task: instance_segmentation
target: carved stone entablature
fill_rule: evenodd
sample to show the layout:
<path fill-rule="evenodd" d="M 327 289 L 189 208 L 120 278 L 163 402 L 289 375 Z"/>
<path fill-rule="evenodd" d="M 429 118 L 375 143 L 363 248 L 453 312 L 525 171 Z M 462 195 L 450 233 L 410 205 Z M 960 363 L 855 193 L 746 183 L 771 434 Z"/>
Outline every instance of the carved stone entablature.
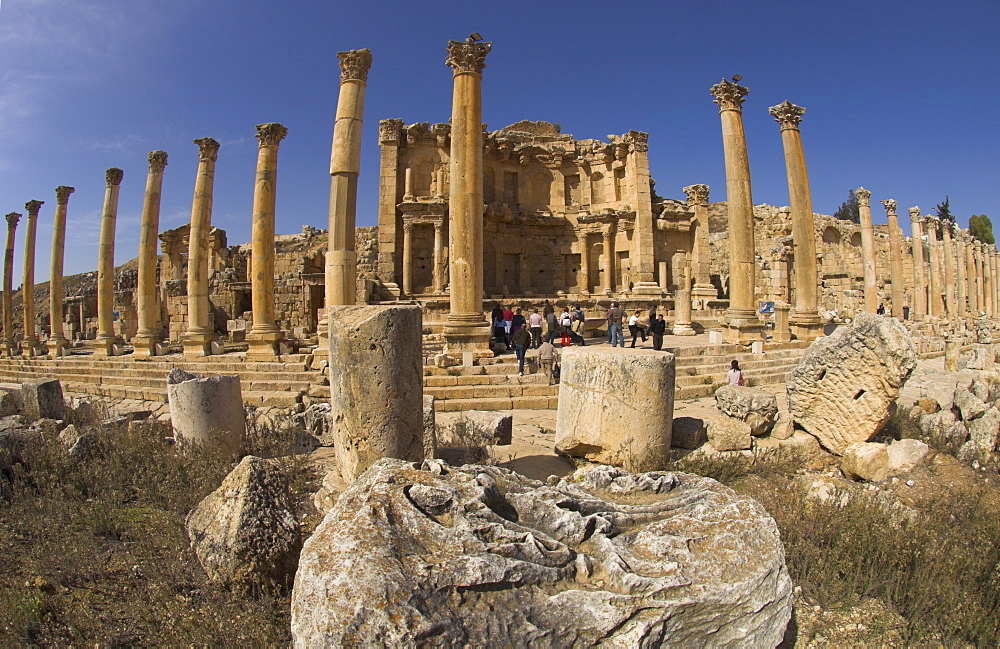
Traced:
<path fill-rule="evenodd" d="M 57 186 L 55 190 L 57 197 L 57 204 L 61 204 L 63 205 L 67 204 L 70 195 L 75 192 L 75 188 L 68 186 Z"/>
<path fill-rule="evenodd" d="M 25 208 L 29 215 L 30 216 L 37 216 L 41 207 L 45 203 L 42 201 L 32 200 L 25 203 Z"/>
<path fill-rule="evenodd" d="M 194 142 L 199 148 L 199 159 L 202 161 L 210 161 L 215 162 L 217 159 L 217 155 L 220 145 L 217 141 L 210 137 L 195 139 Z"/>
<path fill-rule="evenodd" d="M 885 208 L 887 215 L 896 215 L 897 205 L 897 201 L 893 199 L 888 199 L 880 201 Z"/>
<path fill-rule="evenodd" d="M 404 221 L 417 222 L 425 222 L 439 221 L 445 217 L 448 211 L 446 201 L 439 199 L 421 197 L 420 199 L 407 200 L 397 205 L 402 213 Z"/>
<path fill-rule="evenodd" d="M 714 103 L 719 104 L 720 111 L 730 110 L 741 111 L 743 103 L 749 92 L 748 88 L 733 81 L 723 79 L 718 83 L 711 87 L 710 92 L 714 97 Z"/>
<path fill-rule="evenodd" d="M 162 173 L 167 163 L 168 156 L 166 152 L 161 150 L 156 150 L 148 152 L 149 173 Z"/>
<path fill-rule="evenodd" d="M 654 222 L 655 227 L 659 230 L 664 231 L 673 231 L 686 232 L 690 231 L 693 212 L 682 209 L 676 209 L 671 205 L 664 204 L 662 210 Z"/>
<path fill-rule="evenodd" d="M 859 206 L 866 207 L 870 206 L 871 191 L 866 189 L 860 186 L 855 192 Z"/>
<path fill-rule="evenodd" d="M 431 133 L 436 139 L 437 146 L 443 147 L 448 146 L 448 143 L 451 131 L 451 125 L 447 123 L 435 123 L 430 128 Z"/>
<path fill-rule="evenodd" d="M 405 126 L 403 130 L 405 131 L 407 144 L 414 144 L 422 137 L 430 135 L 430 126 L 428 122 L 421 122 Z"/>
<path fill-rule="evenodd" d="M 616 225 L 620 229 L 630 230 L 634 228 L 635 212 L 630 210 L 624 209 L 615 210 L 615 209 L 608 208 L 596 213 L 585 213 L 577 215 L 577 220 L 581 225 L 595 223 Z"/>
<path fill-rule="evenodd" d="M 792 104 L 790 101 L 786 100 L 780 104 L 768 108 L 768 114 L 774 117 L 779 124 L 781 130 L 792 129 L 797 130 L 801 121 L 802 116 L 806 112 L 805 108 Z"/>
<path fill-rule="evenodd" d="M 644 152 L 648 151 L 648 133 L 632 130 L 631 130 L 622 136 L 624 141 L 629 146 L 629 150 L 633 152 Z"/>
<path fill-rule="evenodd" d="M 287 134 L 287 128 L 278 123 L 264 123 L 256 126 L 257 132 L 256 136 L 259 141 L 259 147 L 270 146 L 277 146 L 280 142 Z"/>
<path fill-rule="evenodd" d="M 112 167 L 106 170 L 106 181 L 108 186 L 119 186 L 123 178 L 124 173 L 122 169 Z"/>
<path fill-rule="evenodd" d="M 683 190 L 687 196 L 687 201 L 689 205 L 707 206 L 709 202 L 710 187 L 705 184 L 694 184 L 683 188 Z"/>
<path fill-rule="evenodd" d="M 492 42 L 476 42 L 471 37 L 463 41 L 449 41 L 447 49 L 448 53 L 445 64 L 453 68 L 455 76 L 466 73 L 482 74 L 487 54 L 491 51 Z"/>
<path fill-rule="evenodd" d="M 398 143 L 403 126 L 403 120 L 398 118 L 391 118 L 389 119 L 384 119 L 379 122 L 379 135 L 380 143 Z"/>
<path fill-rule="evenodd" d="M 371 51 L 365 47 L 365 49 L 351 50 L 342 52 L 338 52 L 337 56 L 340 60 L 340 66 L 341 70 L 340 79 L 342 83 L 353 80 L 366 82 L 372 59 Z"/>
<path fill-rule="evenodd" d="M 23 214 L 12 212 L 5 215 L 9 230 L 15 229 L 19 221 Z"/>

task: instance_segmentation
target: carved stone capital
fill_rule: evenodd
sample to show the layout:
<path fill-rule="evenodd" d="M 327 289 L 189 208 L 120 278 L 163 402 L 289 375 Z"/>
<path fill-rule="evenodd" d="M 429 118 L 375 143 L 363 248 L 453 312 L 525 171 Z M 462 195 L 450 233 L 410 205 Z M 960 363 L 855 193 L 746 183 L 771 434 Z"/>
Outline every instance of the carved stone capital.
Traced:
<path fill-rule="evenodd" d="M 372 55 L 370 49 L 364 48 L 365 49 L 351 50 L 337 53 L 337 57 L 339 58 L 341 71 L 340 78 L 341 83 L 354 80 L 355 81 L 367 82 L 367 77 L 372 61 Z"/>
<path fill-rule="evenodd" d="M 199 148 L 199 161 L 210 161 L 215 162 L 217 159 L 217 155 L 220 145 L 217 141 L 210 137 L 203 138 L 194 140 L 194 142 Z"/>
<path fill-rule="evenodd" d="M 921 218 L 921 211 L 919 207 L 915 206 L 908 209 L 908 213 L 912 222 L 916 223 L 920 222 Z"/>
<path fill-rule="evenodd" d="M 784 130 L 791 129 L 798 130 L 802 116 L 806 112 L 805 108 L 792 104 L 790 101 L 786 100 L 780 104 L 768 108 L 768 113 L 776 119 L 780 126 L 780 130 Z"/>
<path fill-rule="evenodd" d="M 484 67 L 486 55 L 491 51 L 492 42 L 476 42 L 471 37 L 463 41 L 449 41 L 447 49 L 448 53 L 445 63 L 454 69 L 454 76 L 465 73 L 481 74 Z"/>
<path fill-rule="evenodd" d="M 389 119 L 384 119 L 379 122 L 379 133 L 380 143 L 398 143 L 401 133 L 403 125 L 403 120 L 398 118 L 393 118 Z"/>
<path fill-rule="evenodd" d="M 33 217 L 37 216 L 41 207 L 45 203 L 42 201 L 32 200 L 25 203 L 25 208 L 29 215 L 29 217 Z"/>
<path fill-rule="evenodd" d="M 638 152 L 643 152 L 648 151 L 648 133 L 632 130 L 631 130 L 623 136 L 623 141 L 628 144 L 631 151 Z"/>
<path fill-rule="evenodd" d="M 710 189 L 708 185 L 702 184 L 696 184 L 684 187 L 683 190 L 687 196 L 687 202 L 692 205 L 707 206 L 709 201 L 709 193 Z"/>
<path fill-rule="evenodd" d="M 122 169 L 116 168 L 110 168 L 106 170 L 106 181 L 108 186 L 119 186 L 123 178 L 124 173 Z"/>
<path fill-rule="evenodd" d="M 5 215 L 8 225 L 8 230 L 14 230 L 18 223 L 23 214 L 12 212 Z"/>
<path fill-rule="evenodd" d="M 256 126 L 257 132 L 256 136 L 259 142 L 259 147 L 272 146 L 277 146 L 280 142 L 287 134 L 287 128 L 278 123 L 265 123 Z"/>
<path fill-rule="evenodd" d="M 887 199 L 881 201 L 886 211 L 886 215 L 896 215 L 897 205 L 897 201 L 893 199 Z"/>
<path fill-rule="evenodd" d="M 711 94 L 715 97 L 714 102 L 720 106 L 720 112 L 726 110 L 734 110 L 740 112 L 744 101 L 749 92 L 748 88 L 732 81 L 724 79 L 714 86 L 710 89 Z"/>
<path fill-rule="evenodd" d="M 856 197 L 858 201 L 859 206 L 865 207 L 869 207 L 870 203 L 871 191 L 866 189 L 860 186 L 855 192 Z"/>
<path fill-rule="evenodd" d="M 75 188 L 68 186 L 59 186 L 54 189 L 57 195 L 57 204 L 65 205 L 68 201 L 70 195 L 75 192 Z"/>
<path fill-rule="evenodd" d="M 149 152 L 148 156 L 149 170 L 150 173 L 162 173 L 167 163 L 168 154 L 161 150 L 155 150 Z"/>

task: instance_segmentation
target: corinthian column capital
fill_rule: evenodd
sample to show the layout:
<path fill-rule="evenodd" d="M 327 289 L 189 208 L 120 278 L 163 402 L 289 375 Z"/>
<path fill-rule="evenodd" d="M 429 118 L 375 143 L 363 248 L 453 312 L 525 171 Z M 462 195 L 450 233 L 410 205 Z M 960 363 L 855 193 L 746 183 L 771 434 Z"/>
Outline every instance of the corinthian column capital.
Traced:
<path fill-rule="evenodd" d="M 167 164 L 167 153 L 161 150 L 155 150 L 149 152 L 148 156 L 149 170 L 150 173 L 157 173 L 162 172 Z"/>
<path fill-rule="evenodd" d="M 65 205 L 68 201 L 70 195 L 75 192 L 75 188 L 67 186 L 58 186 L 55 190 L 57 197 L 57 204 Z"/>
<path fill-rule="evenodd" d="M 14 230 L 23 214 L 12 212 L 5 215 L 6 220 L 8 224 L 8 230 Z"/>
<path fill-rule="evenodd" d="M 340 79 L 341 83 L 349 81 L 357 81 L 366 82 L 372 59 L 372 55 L 370 49 L 364 48 L 365 49 L 351 50 L 336 53 L 340 63 L 341 70 Z"/>
<path fill-rule="evenodd" d="M 195 139 L 194 142 L 199 148 L 199 159 L 202 161 L 210 161 L 215 162 L 217 159 L 217 155 L 220 145 L 217 141 L 210 137 Z"/>
<path fill-rule="evenodd" d="M 723 79 L 718 83 L 712 86 L 710 93 L 715 97 L 714 102 L 719 105 L 720 111 L 733 110 L 740 112 L 744 101 L 749 92 L 748 88 L 740 85 L 734 81 Z"/>
<path fill-rule="evenodd" d="M 708 205 L 709 199 L 709 193 L 710 189 L 708 185 L 702 184 L 694 184 L 683 188 L 683 190 L 687 196 L 687 202 L 692 205 L 697 205 L 701 206 Z"/>
<path fill-rule="evenodd" d="M 861 187 L 854 191 L 858 201 L 859 206 L 865 207 L 869 207 L 870 203 L 871 191 Z"/>
<path fill-rule="evenodd" d="M 465 73 L 481 74 L 484 67 L 486 55 L 491 51 L 492 42 L 477 42 L 471 36 L 464 41 L 449 41 L 447 49 L 448 53 L 445 63 L 454 69 L 454 76 Z"/>
<path fill-rule="evenodd" d="M 915 206 L 908 209 L 908 213 L 912 223 L 919 223 L 921 220 L 921 211 L 919 207 Z"/>
<path fill-rule="evenodd" d="M 123 178 L 124 171 L 114 167 L 106 170 L 106 181 L 108 186 L 119 186 Z"/>
<path fill-rule="evenodd" d="M 277 146 L 280 142 L 287 134 L 287 128 L 278 123 L 264 123 L 256 126 L 257 132 L 256 136 L 259 141 L 259 147 L 272 146 Z"/>
<path fill-rule="evenodd" d="M 885 208 L 887 215 L 896 215 L 897 205 L 897 201 L 893 199 L 888 199 L 880 201 Z"/>
<path fill-rule="evenodd" d="M 37 216 L 41 207 L 45 202 L 36 200 L 31 200 L 25 203 L 25 208 L 29 215 L 30 216 Z"/>
<path fill-rule="evenodd" d="M 798 130 L 802 116 L 806 112 L 805 108 L 792 104 L 790 101 L 786 100 L 780 104 L 768 108 L 768 114 L 774 117 L 780 126 L 780 130 Z"/>

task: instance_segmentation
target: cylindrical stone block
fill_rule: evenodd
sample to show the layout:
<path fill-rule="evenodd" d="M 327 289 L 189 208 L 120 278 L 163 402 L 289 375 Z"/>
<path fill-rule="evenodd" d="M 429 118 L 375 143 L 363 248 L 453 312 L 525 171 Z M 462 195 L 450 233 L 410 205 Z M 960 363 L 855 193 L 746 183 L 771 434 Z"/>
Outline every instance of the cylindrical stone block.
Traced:
<path fill-rule="evenodd" d="M 204 377 L 175 368 L 167 376 L 167 387 L 171 421 L 175 437 L 198 442 L 209 442 L 215 444 L 235 456 L 242 452 L 246 434 L 246 428 L 241 389 L 240 377 L 236 375 Z"/>
<path fill-rule="evenodd" d="M 957 372 L 959 369 L 959 361 L 961 350 L 962 341 L 959 339 L 947 339 L 945 349 L 945 370 L 949 372 Z"/>
<path fill-rule="evenodd" d="M 675 379 L 675 358 L 671 353 L 654 354 L 632 349 L 594 349 L 572 347 L 563 351 L 556 429 L 555 449 L 558 453 L 623 467 L 634 472 L 660 469 L 666 461 L 671 444 Z"/>
<path fill-rule="evenodd" d="M 680 289 L 675 292 L 675 317 L 672 329 L 672 334 L 682 336 L 693 335 L 697 334 L 691 325 L 692 319 L 691 290 L 687 289 Z"/>
<path fill-rule="evenodd" d="M 331 424 L 330 439 L 321 440 L 336 447 L 338 468 L 344 481 L 351 482 L 382 456 L 419 462 L 423 457 L 422 384 L 421 310 L 420 306 L 392 306 L 344 305 L 329 308 L 329 345 L 331 400 Z"/>

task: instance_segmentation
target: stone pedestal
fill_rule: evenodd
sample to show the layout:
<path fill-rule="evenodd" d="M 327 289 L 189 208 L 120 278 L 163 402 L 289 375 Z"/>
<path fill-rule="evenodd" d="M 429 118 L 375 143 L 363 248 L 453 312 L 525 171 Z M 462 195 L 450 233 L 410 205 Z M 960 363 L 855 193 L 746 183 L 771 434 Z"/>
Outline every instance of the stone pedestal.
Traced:
<path fill-rule="evenodd" d="M 348 484 L 379 458 L 386 457 L 415 461 L 423 459 L 421 317 L 420 306 L 336 306 L 329 309 L 329 342 L 331 405 L 331 437 L 322 441 L 336 447 L 338 470 Z"/>
<path fill-rule="evenodd" d="M 106 188 L 102 218 L 99 249 L 97 289 L 98 329 L 94 345 L 94 356 L 115 356 L 120 349 L 122 339 L 115 334 L 113 313 L 114 309 L 114 255 L 118 198 L 124 171 L 117 168 L 111 168 L 106 171 Z"/>
<path fill-rule="evenodd" d="M 54 356 L 62 356 L 65 348 L 69 342 L 64 335 L 63 322 L 63 266 L 67 205 L 69 196 L 76 190 L 72 187 L 60 186 L 55 189 L 57 197 L 57 203 L 53 225 L 53 239 L 50 263 L 50 334 L 48 342 L 48 351 Z"/>
<path fill-rule="evenodd" d="M 242 452 L 246 434 L 246 426 L 240 380 L 240 376 L 220 376 L 204 377 L 175 368 L 168 374 L 167 383 L 171 422 L 175 436 L 189 441 L 219 445 L 227 453 L 237 456 Z"/>
<path fill-rule="evenodd" d="M 2 306 L 4 353 L 8 356 L 15 356 L 16 348 L 13 327 L 13 289 L 12 285 L 14 244 L 15 234 L 17 224 L 22 215 L 18 213 L 12 212 L 5 216 L 8 225 L 5 252 L 3 278 L 4 284 Z"/>
<path fill-rule="evenodd" d="M 557 452 L 599 463 L 613 464 L 635 472 L 662 469 L 670 449 L 674 402 L 675 360 L 673 354 L 666 353 L 651 355 L 640 350 L 626 349 L 592 349 L 584 347 L 574 347 L 563 351 L 555 443 Z"/>
<path fill-rule="evenodd" d="M 672 330 L 672 335 L 685 336 L 695 335 L 696 331 L 691 327 L 692 321 L 691 291 L 687 289 L 680 289 L 675 292 L 675 318 Z"/>
<path fill-rule="evenodd" d="M 25 235 L 25 241 L 23 275 L 23 297 L 24 351 L 28 356 L 45 355 L 44 345 L 40 345 L 37 334 L 37 330 L 34 297 L 34 274 L 37 218 L 40 208 L 44 203 L 41 201 L 34 200 L 26 202 L 27 220 Z"/>
<path fill-rule="evenodd" d="M 774 306 L 775 310 L 774 319 L 775 325 L 772 338 L 773 342 L 790 342 L 792 333 L 790 326 L 790 317 L 791 305 L 781 303 Z M 810 327 L 805 333 L 806 336 L 813 334 L 815 330 Z M 808 337 L 799 338 L 805 340 L 811 340 Z M 819 332 L 822 333 L 822 325 L 820 325 Z"/>
<path fill-rule="evenodd" d="M 157 271 L 157 245 L 161 192 L 164 169 L 167 163 L 167 152 L 157 150 L 149 152 L 148 157 L 149 166 L 145 191 L 140 232 L 136 297 L 138 324 L 137 334 L 131 340 L 134 350 L 134 356 L 147 357 L 156 355 L 156 346 L 162 339 L 162 328 L 158 296 Z"/>
<path fill-rule="evenodd" d="M 855 193 L 859 206 L 864 280 L 864 311 L 875 315 L 878 307 L 878 286 L 877 282 L 874 235 L 870 209 L 870 202 L 871 192 L 860 186 Z"/>
<path fill-rule="evenodd" d="M 211 222 L 215 164 L 220 143 L 211 138 L 202 138 L 194 141 L 199 147 L 199 163 L 194 195 L 189 236 L 188 277 L 188 329 L 181 337 L 185 355 L 197 357 L 211 355 L 211 342 L 218 337 L 210 324 L 208 293 L 208 240 Z"/>

